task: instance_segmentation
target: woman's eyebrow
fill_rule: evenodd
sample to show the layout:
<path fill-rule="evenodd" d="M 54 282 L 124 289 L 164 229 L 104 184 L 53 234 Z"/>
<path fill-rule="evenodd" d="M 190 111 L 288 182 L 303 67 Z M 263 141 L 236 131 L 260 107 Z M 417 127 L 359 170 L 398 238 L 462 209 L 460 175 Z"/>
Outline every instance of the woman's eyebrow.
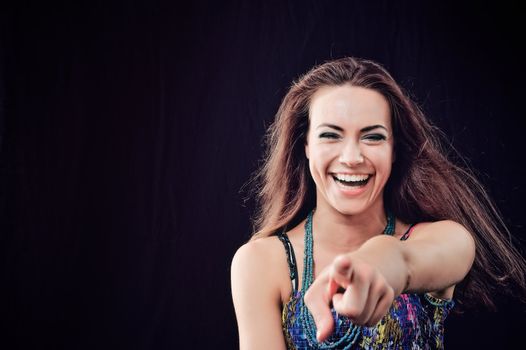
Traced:
<path fill-rule="evenodd" d="M 328 127 L 342 132 L 343 130 L 344 129 L 336 125 L 327 123 L 323 123 L 319 125 L 318 125 L 316 129 L 317 129 L 321 127 Z"/>
<path fill-rule="evenodd" d="M 365 127 L 360 130 L 362 132 L 367 132 L 373 130 L 377 128 L 381 128 L 388 132 L 387 128 L 382 125 L 376 124 L 378 125 L 373 125 Z"/>
<path fill-rule="evenodd" d="M 367 132 L 373 130 L 377 128 L 381 128 L 385 130 L 386 131 L 388 131 L 387 128 L 382 125 L 378 124 L 374 125 L 373 125 L 365 127 L 360 130 L 360 132 Z M 321 127 L 328 127 L 342 132 L 344 130 L 341 127 L 333 124 L 325 123 L 321 123 L 323 124 L 318 125 L 316 129 L 320 128 Z"/>

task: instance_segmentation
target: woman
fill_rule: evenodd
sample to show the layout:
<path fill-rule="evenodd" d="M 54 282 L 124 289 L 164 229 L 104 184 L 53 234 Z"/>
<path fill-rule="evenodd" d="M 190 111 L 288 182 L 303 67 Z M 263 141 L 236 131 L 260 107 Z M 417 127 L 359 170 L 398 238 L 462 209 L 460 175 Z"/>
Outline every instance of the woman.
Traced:
<path fill-rule="evenodd" d="M 255 220 L 256 231 L 251 240 L 237 251 L 232 262 L 232 291 L 242 349 L 254 349 L 443 348 L 443 322 L 455 302 L 464 304 L 479 302 L 493 306 L 491 296 L 495 289 L 515 282 L 524 291 L 526 267 L 523 260 L 502 233 L 507 231 L 483 189 L 471 173 L 451 163 L 440 146 L 436 131 L 383 67 L 371 61 L 345 57 L 316 67 L 298 80 L 287 93 L 269 130 L 265 163 L 255 178 L 260 207 Z"/>

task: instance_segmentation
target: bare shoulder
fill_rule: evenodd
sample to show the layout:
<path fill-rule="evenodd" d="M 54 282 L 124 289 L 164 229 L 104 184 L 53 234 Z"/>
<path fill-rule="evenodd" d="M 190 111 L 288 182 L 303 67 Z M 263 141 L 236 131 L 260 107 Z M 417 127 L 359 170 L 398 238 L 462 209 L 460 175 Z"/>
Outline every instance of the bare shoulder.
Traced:
<path fill-rule="evenodd" d="M 281 314 L 283 290 L 286 286 L 288 277 L 288 270 L 284 248 L 282 244 L 277 237 L 267 237 L 250 241 L 239 248 L 233 257 L 231 269 L 231 281 L 232 295 L 238 326 L 240 344 L 240 349 L 286 349 L 281 324 Z"/>
<path fill-rule="evenodd" d="M 415 225 L 410 237 L 411 240 L 420 239 L 428 239 L 432 240 L 439 239 L 445 239 L 462 240 L 469 244 L 475 244 L 471 233 L 461 224 L 452 220 L 439 220 L 441 221 L 429 222 L 422 222 Z"/>
<path fill-rule="evenodd" d="M 239 265 L 246 266 L 252 266 L 256 268 L 261 264 L 268 266 L 268 264 L 284 257 L 283 245 L 276 236 L 271 236 L 257 239 L 247 242 L 238 249 L 233 258 L 232 265 L 235 266 Z"/>
<path fill-rule="evenodd" d="M 256 239 L 248 242 L 239 248 L 233 257 L 231 269 L 233 289 L 241 285 L 250 284 L 252 287 L 263 288 L 275 298 L 281 300 L 282 295 L 286 295 L 287 285 L 291 284 L 288 280 L 288 268 L 285 249 L 283 245 L 276 236 L 272 236 Z"/>

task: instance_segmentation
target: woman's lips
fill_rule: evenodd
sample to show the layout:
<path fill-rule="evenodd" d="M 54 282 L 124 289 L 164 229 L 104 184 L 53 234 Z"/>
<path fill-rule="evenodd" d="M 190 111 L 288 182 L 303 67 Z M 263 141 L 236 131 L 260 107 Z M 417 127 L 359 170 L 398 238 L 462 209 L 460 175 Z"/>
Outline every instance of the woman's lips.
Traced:
<path fill-rule="evenodd" d="M 369 182 L 373 175 L 368 175 L 368 177 L 362 176 L 353 176 L 351 177 L 347 176 L 346 179 L 356 179 L 365 178 L 364 180 L 352 181 L 343 181 L 344 176 L 334 174 L 330 174 L 335 184 L 341 193 L 346 196 L 357 196 L 365 191 Z"/>

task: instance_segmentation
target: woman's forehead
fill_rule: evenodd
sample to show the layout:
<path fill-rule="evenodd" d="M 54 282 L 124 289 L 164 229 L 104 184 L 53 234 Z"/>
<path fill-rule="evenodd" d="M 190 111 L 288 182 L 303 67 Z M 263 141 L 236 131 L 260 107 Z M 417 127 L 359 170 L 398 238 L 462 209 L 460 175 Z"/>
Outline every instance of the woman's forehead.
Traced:
<path fill-rule="evenodd" d="M 385 97 L 375 90 L 348 85 L 341 86 L 329 86 L 320 88 L 312 97 L 309 107 L 309 118 L 313 127 L 317 127 L 317 124 L 328 123 L 339 124 L 343 127 L 348 124 L 361 124 L 366 123 L 383 124 L 390 127 L 390 110 L 389 105 Z"/>

